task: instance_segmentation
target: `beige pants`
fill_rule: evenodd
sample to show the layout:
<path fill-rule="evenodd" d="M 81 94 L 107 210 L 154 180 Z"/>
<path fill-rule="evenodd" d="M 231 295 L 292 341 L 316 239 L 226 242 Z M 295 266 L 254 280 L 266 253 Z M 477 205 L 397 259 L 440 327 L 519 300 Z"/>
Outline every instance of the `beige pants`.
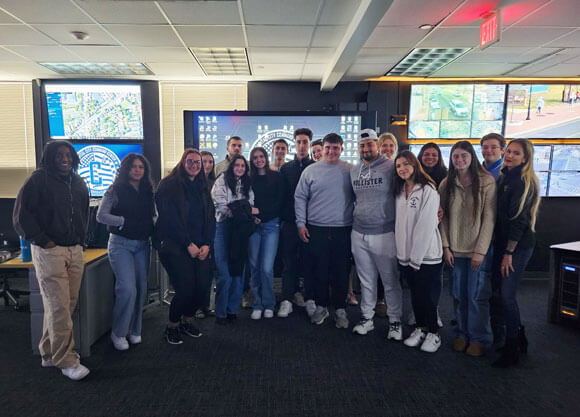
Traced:
<path fill-rule="evenodd" d="M 51 359 L 56 367 L 63 368 L 73 366 L 79 362 L 78 356 L 74 350 L 74 344 L 72 314 L 75 308 L 78 298 L 84 266 L 83 248 L 79 245 L 69 247 L 59 246 L 49 249 L 45 249 L 35 245 L 31 245 L 32 256 L 43 302 L 44 311 L 43 326 L 43 334 L 39 344 L 40 353 L 43 359 Z"/>

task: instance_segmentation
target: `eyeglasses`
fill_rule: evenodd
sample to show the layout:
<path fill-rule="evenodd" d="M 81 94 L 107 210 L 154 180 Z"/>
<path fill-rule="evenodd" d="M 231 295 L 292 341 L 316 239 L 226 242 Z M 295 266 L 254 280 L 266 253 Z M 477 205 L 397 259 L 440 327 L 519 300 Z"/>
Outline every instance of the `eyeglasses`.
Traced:
<path fill-rule="evenodd" d="M 185 161 L 186 166 L 187 165 L 196 165 L 200 166 L 202 165 L 202 161 L 201 160 L 187 159 Z"/>

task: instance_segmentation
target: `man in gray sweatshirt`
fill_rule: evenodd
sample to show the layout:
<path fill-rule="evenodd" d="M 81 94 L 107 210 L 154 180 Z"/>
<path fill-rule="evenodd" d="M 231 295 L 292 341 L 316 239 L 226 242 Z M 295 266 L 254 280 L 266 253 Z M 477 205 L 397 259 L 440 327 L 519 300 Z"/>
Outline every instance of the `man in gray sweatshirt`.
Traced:
<path fill-rule="evenodd" d="M 377 280 L 380 275 L 385 291 L 385 297 L 390 324 L 387 339 L 402 340 L 402 331 L 400 323 L 402 308 L 402 291 L 397 272 L 397 264 L 394 232 L 395 222 L 395 200 L 392 188 L 394 165 L 393 161 L 379 154 L 377 133 L 371 129 L 364 129 L 359 132 L 359 152 L 362 164 L 351 166 L 350 177 L 355 196 L 353 229 L 351 235 L 352 251 L 361 285 L 361 304 L 362 320 L 353 328 L 353 332 L 363 335 L 374 329 L 373 321 L 375 304 L 377 299 Z"/>
<path fill-rule="evenodd" d="M 340 160 L 340 156 L 343 149 L 343 140 L 338 134 L 330 133 L 323 138 L 323 159 L 307 167 L 302 173 L 295 192 L 295 204 L 296 222 L 300 239 L 307 244 L 309 255 L 312 260 L 312 279 L 317 307 L 311 318 L 312 323 L 322 324 L 329 315 L 328 308 L 330 303 L 335 309 L 336 328 L 348 328 L 349 324 L 345 309 L 348 286 L 348 277 L 350 270 L 350 235 L 352 223 L 353 203 L 353 194 L 350 182 L 350 164 Z M 329 285 L 332 289 L 332 300 L 329 294 Z"/>

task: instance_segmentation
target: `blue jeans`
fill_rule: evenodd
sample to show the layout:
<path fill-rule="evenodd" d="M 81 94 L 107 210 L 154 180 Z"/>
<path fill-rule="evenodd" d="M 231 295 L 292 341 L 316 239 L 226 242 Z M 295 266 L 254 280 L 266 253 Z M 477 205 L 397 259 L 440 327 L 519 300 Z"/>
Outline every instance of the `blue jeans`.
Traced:
<path fill-rule="evenodd" d="M 143 305 L 147 294 L 147 283 L 150 252 L 149 240 L 132 240 L 116 234 L 110 234 L 108 244 L 108 254 L 111 267 L 116 277 L 115 292 L 115 299 L 112 322 L 112 331 L 116 336 L 123 337 L 129 335 L 141 335 Z"/>
<path fill-rule="evenodd" d="M 274 263 L 278 246 L 279 232 L 279 218 L 274 218 L 272 220 L 259 224 L 256 231 L 250 236 L 249 245 L 249 260 L 251 268 L 251 280 L 254 297 L 253 310 L 274 310 L 275 300 L 273 285 L 274 267 Z"/>
<path fill-rule="evenodd" d="M 216 222 L 216 231 L 214 243 L 214 251 L 217 270 L 216 293 L 216 306 L 215 310 L 217 318 L 224 318 L 229 314 L 237 314 L 240 305 L 243 289 L 243 276 L 232 277 L 229 272 L 228 259 L 229 243 L 227 242 L 228 230 L 228 221 Z"/>
<path fill-rule="evenodd" d="M 518 335 L 518 330 L 521 324 L 519 308 L 517 303 L 516 294 L 517 288 L 533 252 L 533 248 L 528 248 L 518 249 L 517 246 L 512 257 L 512 264 L 514 271 L 507 277 L 501 277 L 500 269 L 503 252 L 498 253 L 495 257 L 496 261 L 494 265 L 494 277 L 500 289 L 500 293 L 503 317 L 503 321 L 506 327 L 506 338 L 516 338 Z"/>
<path fill-rule="evenodd" d="M 471 258 L 454 257 L 454 267 L 452 271 L 452 294 L 454 298 L 454 308 L 457 322 L 456 329 L 456 336 L 472 343 L 477 343 L 487 346 L 491 345 L 493 339 L 489 319 L 489 302 L 491 295 L 491 283 L 486 272 L 489 268 L 485 264 L 492 261 L 491 257 L 486 256 L 479 270 L 476 271 L 471 269 Z"/>

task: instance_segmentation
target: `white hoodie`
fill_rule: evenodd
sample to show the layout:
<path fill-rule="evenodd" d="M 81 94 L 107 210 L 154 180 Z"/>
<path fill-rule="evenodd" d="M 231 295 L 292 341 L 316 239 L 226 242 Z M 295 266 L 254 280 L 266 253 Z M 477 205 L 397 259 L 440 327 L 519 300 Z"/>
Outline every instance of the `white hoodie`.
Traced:
<path fill-rule="evenodd" d="M 438 211 L 440 202 L 438 193 L 434 187 L 430 185 L 422 186 L 418 183 L 413 189 L 408 198 L 406 198 L 404 189 L 396 198 L 396 212 L 395 235 L 398 261 L 402 265 L 419 269 L 422 264 L 437 264 L 441 262 L 443 252 L 441 238 L 438 228 Z"/>

